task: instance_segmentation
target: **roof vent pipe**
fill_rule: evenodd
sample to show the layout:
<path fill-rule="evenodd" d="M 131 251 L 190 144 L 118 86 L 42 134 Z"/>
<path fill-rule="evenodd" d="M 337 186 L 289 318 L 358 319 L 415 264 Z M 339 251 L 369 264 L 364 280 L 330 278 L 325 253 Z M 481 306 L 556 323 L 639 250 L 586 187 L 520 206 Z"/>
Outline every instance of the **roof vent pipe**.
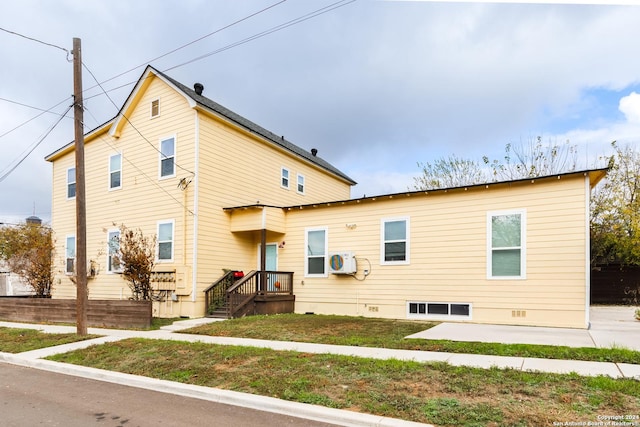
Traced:
<path fill-rule="evenodd" d="M 204 87 L 201 83 L 195 83 L 194 85 L 194 89 L 197 95 L 202 95 L 202 94 Z"/>
<path fill-rule="evenodd" d="M 318 150 L 316 148 L 312 148 L 311 150 L 311 154 L 315 157 L 317 154 Z"/>

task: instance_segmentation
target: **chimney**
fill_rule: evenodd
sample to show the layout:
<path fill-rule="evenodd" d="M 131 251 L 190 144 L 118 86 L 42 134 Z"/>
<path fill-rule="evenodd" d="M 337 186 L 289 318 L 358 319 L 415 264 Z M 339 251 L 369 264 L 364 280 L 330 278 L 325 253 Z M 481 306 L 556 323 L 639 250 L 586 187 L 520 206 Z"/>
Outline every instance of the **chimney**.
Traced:
<path fill-rule="evenodd" d="M 202 95 L 202 94 L 204 87 L 201 83 L 195 83 L 194 85 L 194 89 L 197 95 Z"/>
<path fill-rule="evenodd" d="M 318 150 L 316 148 L 312 148 L 311 150 L 311 154 L 315 157 L 317 154 Z"/>

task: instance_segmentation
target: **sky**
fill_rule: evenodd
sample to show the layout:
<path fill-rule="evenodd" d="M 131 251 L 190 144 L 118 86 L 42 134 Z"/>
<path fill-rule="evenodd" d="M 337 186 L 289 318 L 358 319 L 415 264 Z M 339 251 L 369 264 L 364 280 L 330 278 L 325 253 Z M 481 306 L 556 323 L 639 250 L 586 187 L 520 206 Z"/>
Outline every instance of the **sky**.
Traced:
<path fill-rule="evenodd" d="M 595 1 L 490 2 L 338 0 L 251 0 L 230 2 L 223 0 L 25 0 L 0 2 L 0 222 L 14 223 L 34 214 L 49 222 L 51 215 L 51 165 L 43 158 L 73 140 L 72 111 L 62 116 L 70 105 L 73 85 L 71 48 L 73 37 L 81 38 L 86 132 L 114 117 L 148 63 L 188 86 L 198 81 L 204 85 L 204 95 L 303 148 L 317 148 L 318 154 L 359 183 L 352 190 L 352 198 L 413 190 L 413 177 L 421 175 L 419 164 L 455 155 L 465 159 L 502 158 L 506 144 L 522 144 L 541 136 L 543 143 L 576 145 L 581 168 L 604 167 L 600 158 L 610 153 L 610 142 L 640 147 L 640 1 L 599 2 Z"/>

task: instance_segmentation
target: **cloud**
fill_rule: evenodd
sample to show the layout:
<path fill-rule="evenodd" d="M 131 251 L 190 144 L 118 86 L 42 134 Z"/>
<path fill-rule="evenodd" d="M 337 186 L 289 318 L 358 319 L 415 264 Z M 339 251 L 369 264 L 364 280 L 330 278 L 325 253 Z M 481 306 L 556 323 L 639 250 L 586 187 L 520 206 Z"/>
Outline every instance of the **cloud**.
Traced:
<path fill-rule="evenodd" d="M 620 99 L 619 106 L 619 110 L 625 114 L 626 118 L 629 123 L 640 124 L 640 95 L 634 91 L 630 94 Z"/>

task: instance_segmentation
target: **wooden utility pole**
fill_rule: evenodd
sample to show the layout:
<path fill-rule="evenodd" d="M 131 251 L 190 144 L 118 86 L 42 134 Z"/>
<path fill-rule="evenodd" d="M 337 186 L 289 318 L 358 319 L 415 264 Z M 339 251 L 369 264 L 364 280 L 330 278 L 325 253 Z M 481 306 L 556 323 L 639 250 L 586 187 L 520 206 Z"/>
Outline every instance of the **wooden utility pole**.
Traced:
<path fill-rule="evenodd" d="M 73 38 L 73 69 L 74 91 L 74 119 L 75 141 L 76 191 L 76 263 L 75 267 L 77 292 L 76 311 L 77 335 L 87 335 L 87 304 L 88 300 L 87 283 L 86 233 L 86 210 L 85 187 L 84 152 L 83 111 L 82 76 L 81 43 L 80 38 Z"/>

